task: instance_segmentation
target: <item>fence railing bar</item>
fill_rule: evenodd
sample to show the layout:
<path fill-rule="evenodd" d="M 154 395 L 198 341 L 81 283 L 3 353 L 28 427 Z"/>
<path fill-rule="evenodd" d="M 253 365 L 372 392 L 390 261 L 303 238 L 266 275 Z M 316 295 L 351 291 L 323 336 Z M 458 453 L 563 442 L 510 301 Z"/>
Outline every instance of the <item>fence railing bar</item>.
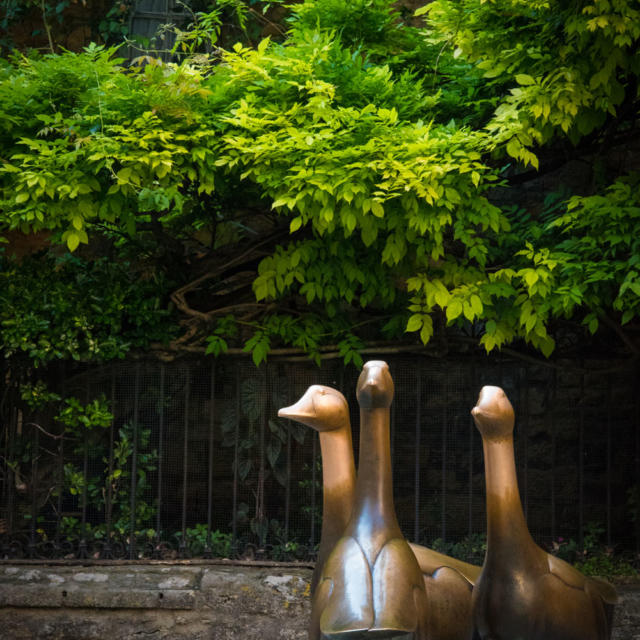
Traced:
<path fill-rule="evenodd" d="M 187 548 L 186 539 L 186 528 L 188 488 L 188 471 L 189 445 L 188 441 L 191 386 L 191 368 L 187 367 L 186 373 L 184 419 L 183 465 L 182 492 L 181 536 L 179 548 L 179 554 L 182 558 L 186 557 Z"/>
<path fill-rule="evenodd" d="M 239 434 L 241 414 L 241 393 L 240 368 L 236 367 L 235 385 L 236 389 L 235 421 L 234 444 L 233 482 L 232 495 L 232 552 L 234 556 L 237 554 L 237 516 L 238 494 L 239 460 Z"/>
<path fill-rule="evenodd" d="M 580 396 L 578 422 L 578 451 L 579 455 L 578 466 L 578 538 L 581 548 L 584 540 L 584 466 L 585 452 L 584 448 L 585 406 L 585 397 L 584 393 L 585 383 L 585 375 L 583 372 L 580 377 Z"/>
<path fill-rule="evenodd" d="M 57 552 L 61 547 L 61 539 L 62 505 L 64 482 L 64 438 L 60 436 L 58 444 L 57 476 L 56 480 L 57 490 L 58 491 L 56 503 L 56 520 L 54 540 L 54 548 Z M 64 433 L 64 428 L 62 427 L 61 435 Z"/>
<path fill-rule="evenodd" d="M 447 495 L 447 480 L 446 476 L 447 470 L 446 460 L 447 452 L 448 409 L 449 397 L 449 372 L 446 371 L 444 377 L 444 402 L 443 409 L 442 432 L 441 475 L 441 539 L 446 543 L 447 529 L 446 523 Z"/>
<path fill-rule="evenodd" d="M 160 557 L 161 551 L 161 531 L 163 500 L 164 447 L 165 415 L 165 381 L 166 369 L 163 362 L 160 366 L 160 376 L 158 400 L 158 431 L 158 455 L 157 478 L 157 501 L 156 524 L 156 530 L 154 555 L 156 558 Z"/>
<path fill-rule="evenodd" d="M 132 430 L 131 478 L 130 479 L 130 510 L 129 555 L 130 559 L 136 559 L 137 555 L 136 534 L 135 530 L 136 524 L 137 498 L 137 472 L 139 409 L 141 364 L 136 362 L 134 388 L 134 410 Z"/>
<path fill-rule="evenodd" d="M 523 459 L 522 464 L 523 473 L 522 480 L 523 509 L 526 521 L 528 519 L 529 499 L 529 488 L 528 484 L 529 474 L 528 448 L 529 430 L 529 386 L 527 372 L 527 368 L 520 368 L 520 401 L 519 414 L 521 417 L 519 422 L 521 437 L 523 445 L 522 450 Z"/>
<path fill-rule="evenodd" d="M 2 461 L 2 474 L 0 481 L 2 484 L 2 498 L 0 504 L 0 519 L 3 515 L 6 516 L 6 511 L 8 495 L 8 475 L 9 471 L 8 462 L 8 442 L 10 426 L 10 421 L 8 421 L 6 429 L 0 430 L 0 453 Z"/>
<path fill-rule="evenodd" d="M 421 441 L 422 399 L 421 395 L 422 385 L 421 366 L 416 367 L 416 408 L 415 429 L 414 442 L 415 446 L 414 467 L 414 529 L 413 538 L 415 543 L 419 543 L 420 523 L 420 496 L 421 492 L 420 479 L 421 457 Z"/>
<path fill-rule="evenodd" d="M 473 457 L 474 451 L 473 442 L 475 425 L 471 416 L 467 418 L 468 426 L 468 451 L 469 449 L 468 464 L 469 468 L 468 475 L 468 535 L 471 536 L 473 532 Z M 477 383 L 477 368 L 474 360 L 471 368 L 470 377 L 472 390 L 472 394 L 476 393 Z"/>
<path fill-rule="evenodd" d="M 109 442 L 107 486 L 105 501 L 106 528 L 105 543 L 102 550 L 102 558 L 109 559 L 113 557 L 113 551 L 111 542 L 112 530 L 112 501 L 113 497 L 112 493 L 114 456 L 114 422 L 116 407 L 116 385 L 115 368 L 111 367 L 111 389 L 110 398 L 111 412 L 113 416 L 109 426 Z"/>
<path fill-rule="evenodd" d="M 215 362 L 211 364 L 210 381 L 210 395 L 209 418 L 208 449 L 208 475 L 207 492 L 208 496 L 207 503 L 207 534 L 204 551 L 204 557 L 209 559 L 212 555 L 211 541 L 212 527 L 213 503 L 213 464 L 214 442 L 215 410 L 215 385 L 216 379 Z"/>
<path fill-rule="evenodd" d="M 291 503 L 291 477 L 292 473 L 291 464 L 291 421 L 287 421 L 287 426 L 286 431 L 287 435 L 286 446 L 286 467 L 285 490 L 285 508 L 284 531 L 285 540 L 289 540 L 290 515 Z M 277 397 L 281 398 L 280 394 L 281 390 L 281 381 L 282 377 L 278 375 L 277 382 L 278 386 L 277 390 L 278 394 Z"/>
<path fill-rule="evenodd" d="M 612 434 L 612 389 L 611 376 L 607 376 L 607 408 L 606 431 L 606 532 L 607 546 L 611 547 L 612 536 L 611 525 L 612 496 L 611 493 L 611 475 L 612 471 L 611 464 Z"/>
<path fill-rule="evenodd" d="M 54 549 L 58 552 L 61 548 L 61 537 L 62 515 L 63 500 L 64 480 L 64 437 L 60 437 L 58 445 L 58 459 L 57 480 L 58 492 L 56 508 L 56 522 L 54 542 Z M 61 383 L 60 392 L 61 399 L 66 398 L 66 376 L 65 374 L 66 368 L 63 362 L 60 368 Z M 61 426 L 60 436 L 64 436 L 65 428 Z"/>
<path fill-rule="evenodd" d="M 635 375 L 636 387 L 634 395 L 635 399 L 635 458 L 634 462 L 635 472 L 635 492 L 636 500 L 640 500 L 640 362 L 635 365 Z M 635 517 L 635 541 L 636 553 L 640 554 L 640 513 Z"/>
<path fill-rule="evenodd" d="M 287 424 L 286 458 L 286 470 L 285 493 L 285 511 L 284 530 L 285 540 L 289 540 L 290 515 L 291 505 L 291 477 L 292 473 L 291 464 L 291 426 Z"/>
<path fill-rule="evenodd" d="M 39 429 L 32 423 L 32 444 L 31 477 L 31 506 L 30 531 L 28 547 L 28 558 L 34 558 L 36 554 L 36 525 L 38 513 L 37 501 L 38 477 L 39 440 Z"/>
<path fill-rule="evenodd" d="M 636 365 L 631 374 L 635 373 L 636 386 L 635 401 L 634 405 L 635 407 L 634 415 L 635 421 L 635 457 L 634 461 L 635 473 L 635 499 L 640 501 L 640 393 L 638 393 L 638 385 L 637 381 L 640 380 L 640 362 L 636 362 Z M 636 530 L 636 553 L 640 555 L 640 513 L 635 518 Z"/>
<path fill-rule="evenodd" d="M 7 512 L 7 531 L 10 535 L 15 529 L 14 514 L 15 494 L 14 488 L 16 479 L 14 469 L 8 465 L 7 483 L 8 487 Z M 9 460 L 13 461 L 16 443 L 17 432 L 18 410 L 15 406 L 11 411 L 9 431 L 9 452 L 8 454 Z"/>
<path fill-rule="evenodd" d="M 83 487 L 81 499 L 81 538 L 78 550 L 78 558 L 83 559 L 88 558 L 87 537 L 87 503 L 88 481 L 88 468 L 89 438 L 88 431 L 83 428 Z M 89 379 L 87 377 L 85 391 L 85 402 L 88 403 L 90 396 L 90 384 Z"/>
<path fill-rule="evenodd" d="M 551 388 L 549 396 L 549 400 L 550 406 L 549 410 L 551 438 L 551 493 L 550 497 L 551 519 L 551 535 L 552 539 L 556 539 L 556 456 L 556 446 L 557 442 L 556 423 L 556 402 L 557 372 L 554 368 L 551 373 Z"/>
<path fill-rule="evenodd" d="M 262 551 L 266 540 L 266 533 L 263 526 L 265 519 L 265 502 L 264 498 L 265 484 L 265 441 L 268 404 L 268 386 L 267 365 L 262 367 L 263 371 L 262 378 L 262 389 L 265 395 L 265 402 L 264 407 L 260 421 L 259 434 L 259 474 L 256 501 L 257 499 L 257 511 L 259 523 L 260 538 L 259 543 Z"/>

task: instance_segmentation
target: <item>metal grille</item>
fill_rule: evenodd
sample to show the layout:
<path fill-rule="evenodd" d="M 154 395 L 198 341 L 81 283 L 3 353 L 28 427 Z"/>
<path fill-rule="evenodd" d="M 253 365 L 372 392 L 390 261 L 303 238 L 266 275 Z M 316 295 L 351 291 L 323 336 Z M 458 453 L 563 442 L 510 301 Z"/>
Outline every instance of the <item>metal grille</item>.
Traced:
<path fill-rule="evenodd" d="M 275 360 L 257 369 L 248 361 L 236 358 L 164 364 L 153 361 L 114 364 L 59 381 L 64 395 L 87 401 L 104 394 L 115 417 L 107 428 L 88 431 L 76 439 L 56 437 L 60 430 L 49 416 L 29 415 L 15 406 L 4 418 L 1 435 L 0 537 L 3 557 L 179 557 L 224 555 L 284 560 L 313 558 L 320 531 L 322 472 L 317 434 L 310 429 L 276 417 L 277 409 L 296 401 L 310 384 L 325 384 L 341 389 L 350 402 L 356 459 L 358 444 L 358 409 L 354 392 L 358 371 L 331 360 L 321 367 Z M 387 357 L 396 387 L 391 430 L 395 502 L 399 521 L 407 538 L 429 544 L 438 538 L 448 542 L 485 531 L 483 447 L 469 414 L 482 384 L 503 386 L 516 410 L 516 460 L 524 508 L 533 537 L 542 545 L 560 537 L 581 539 L 586 526 L 597 522 L 607 544 L 626 549 L 638 549 L 638 522 L 633 523 L 630 493 L 640 482 L 639 399 L 636 370 L 602 374 L 589 372 L 591 362 L 576 370 L 560 370 L 495 358 L 428 359 L 423 357 Z M 75 491 L 71 491 L 70 473 L 76 473 Z"/>
<path fill-rule="evenodd" d="M 130 15 L 128 30 L 130 38 L 134 41 L 140 41 L 140 47 L 128 46 L 128 59 L 139 57 L 143 51 L 166 61 L 171 59 L 170 51 L 175 43 L 176 37 L 174 30 L 165 28 L 169 25 L 181 25 L 187 17 L 184 11 L 185 5 L 175 0 L 137 0 Z"/>

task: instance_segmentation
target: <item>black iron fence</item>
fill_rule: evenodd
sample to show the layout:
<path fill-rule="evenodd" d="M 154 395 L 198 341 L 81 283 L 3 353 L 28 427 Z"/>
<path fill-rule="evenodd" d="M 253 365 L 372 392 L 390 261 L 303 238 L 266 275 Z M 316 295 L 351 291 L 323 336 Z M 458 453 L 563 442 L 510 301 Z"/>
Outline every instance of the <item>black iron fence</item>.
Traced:
<path fill-rule="evenodd" d="M 2 557 L 161 558 L 203 556 L 264 557 L 280 560 L 313 558 L 321 526 L 322 470 L 317 434 L 310 429 L 277 417 L 277 409 L 296 401 L 311 383 L 327 384 L 342 390 L 351 405 L 356 458 L 358 442 L 358 413 L 354 390 L 359 371 L 332 360 L 321 367 L 275 360 L 257 369 L 245 359 L 227 359 L 162 364 L 154 360 L 113 364 L 58 381 L 59 399 L 48 403 L 18 402 L 4 415 L 0 433 L 0 552 Z M 562 538 L 580 541 L 586 531 L 598 531 L 607 545 L 633 551 L 639 548 L 640 396 L 636 369 L 600 371 L 606 364 L 589 362 L 560 369 L 497 358 L 462 357 L 452 360 L 407 356 L 381 356 L 389 362 L 397 391 L 392 408 L 392 449 L 396 511 L 407 538 L 431 545 L 434 540 L 453 541 L 485 532 L 483 448 L 469 414 L 482 384 L 495 384 L 504 387 L 516 410 L 516 459 L 524 508 L 534 538 L 543 545 Z"/>

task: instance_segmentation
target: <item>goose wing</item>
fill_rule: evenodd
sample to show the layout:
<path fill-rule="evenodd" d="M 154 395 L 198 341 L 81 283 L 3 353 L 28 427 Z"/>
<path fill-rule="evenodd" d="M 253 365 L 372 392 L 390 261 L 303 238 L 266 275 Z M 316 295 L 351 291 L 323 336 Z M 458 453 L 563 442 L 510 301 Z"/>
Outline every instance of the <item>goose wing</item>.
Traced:
<path fill-rule="evenodd" d="M 420 627 L 421 615 L 426 608 L 426 599 L 423 579 L 414 556 L 404 539 L 394 538 L 386 543 L 376 558 L 373 567 L 372 573 L 375 619 L 374 629 L 379 630 L 391 629 L 410 633 L 415 631 Z"/>
<path fill-rule="evenodd" d="M 609 605 L 613 605 L 617 603 L 618 597 L 614 587 L 605 581 L 595 578 L 585 576 L 571 565 L 564 561 L 548 553 L 549 571 L 569 586 L 585 590 L 590 594 L 597 594 L 603 602 Z"/>
<path fill-rule="evenodd" d="M 432 575 L 441 568 L 446 567 L 455 571 L 471 586 L 474 586 L 481 572 L 482 568 L 462 561 L 419 545 L 409 543 L 410 546 L 418 562 L 419 567 L 423 574 Z"/>
<path fill-rule="evenodd" d="M 349 632 L 363 631 L 371 628 L 374 622 L 373 595 L 371 569 L 362 548 L 353 537 L 343 537 L 338 542 L 325 563 L 313 606 L 312 617 L 318 620 L 321 633 L 330 637 L 334 634 Z"/>

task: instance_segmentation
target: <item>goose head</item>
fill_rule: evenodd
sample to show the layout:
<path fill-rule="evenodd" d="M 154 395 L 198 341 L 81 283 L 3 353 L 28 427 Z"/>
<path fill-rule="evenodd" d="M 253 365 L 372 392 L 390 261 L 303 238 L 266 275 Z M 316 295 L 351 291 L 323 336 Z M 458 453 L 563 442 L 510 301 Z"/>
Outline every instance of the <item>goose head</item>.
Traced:
<path fill-rule="evenodd" d="M 394 386 L 387 363 L 383 361 L 370 361 L 364 364 L 363 369 L 359 377 L 357 384 L 356 394 L 358 402 L 361 408 L 366 409 L 386 408 L 390 407 L 394 394 Z"/>
<path fill-rule="evenodd" d="M 476 405 L 471 412 L 475 423 L 483 438 L 494 439 L 501 439 L 512 435 L 514 424 L 514 409 L 502 388 L 494 386 L 484 386 L 481 390 Z"/>
<path fill-rule="evenodd" d="M 295 420 L 320 432 L 335 430 L 349 424 L 349 411 L 347 403 L 342 393 L 329 387 L 321 385 L 311 385 L 297 403 L 278 410 L 278 416 Z"/>

